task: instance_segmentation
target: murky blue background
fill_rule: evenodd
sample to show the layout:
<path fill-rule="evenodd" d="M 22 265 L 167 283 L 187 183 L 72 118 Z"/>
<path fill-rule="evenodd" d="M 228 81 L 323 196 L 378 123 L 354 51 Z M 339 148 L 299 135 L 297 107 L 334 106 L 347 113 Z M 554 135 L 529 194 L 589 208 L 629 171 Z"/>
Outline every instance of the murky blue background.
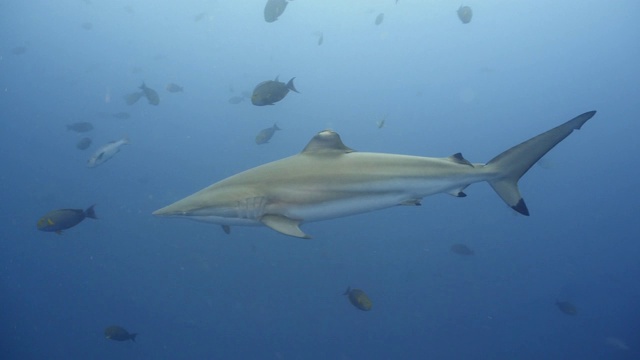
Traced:
<path fill-rule="evenodd" d="M 640 357 L 638 207 L 638 145 L 640 98 L 640 5 L 635 1 L 470 1 L 474 19 L 464 26 L 456 16 L 460 1 L 293 1 L 276 23 L 263 20 L 265 0 L 221 1 L 7 0 L 0 2 L 0 162 L 0 356 L 4 359 L 271 359 L 635 359 Z M 312 240 L 289 238 L 266 228 L 234 228 L 228 236 L 218 226 L 152 217 L 150 212 L 240 171 L 299 152 L 316 132 L 329 127 L 339 132 L 347 145 L 357 150 L 443 157 L 460 151 L 472 162 L 485 162 L 509 147 L 589 110 L 598 110 L 595 117 L 546 156 L 519 184 L 532 216 L 516 216 L 485 183 L 468 187 L 466 199 L 442 195 L 425 198 L 421 208 L 403 207 L 304 225 Z M 279 75 L 284 82 L 294 76 L 297 90 L 275 106 L 257 107 L 245 101 L 233 106 L 227 99 Z M 53 208 L 85 208 L 95 203 L 99 220 L 87 220 L 61 235 L 36 231 L 35 222 Z M 90 170 L 86 159 L 101 145 L 128 135 L 133 142 L 108 162 Z M 160 93 L 160 106 L 125 104 L 123 98 L 143 82 Z M 373 301 L 373 311 L 360 312 L 341 295 L 348 286 L 364 289 Z M 113 323 L 139 334 L 136 343 L 107 341 L 102 330 Z M 255 145 L 255 134 L 276 122 L 282 128 L 267 145 Z M 96 129 L 84 135 L 65 130 L 67 123 L 91 121 Z M 467 243 L 476 253 L 466 258 L 449 251 L 453 243 Z M 576 316 L 565 315 L 555 305 L 556 300 L 570 301 L 579 309 Z M 79 151 L 74 144 L 85 135 L 94 139 L 91 149 Z M 163 87 L 172 81 L 185 87 L 183 93 L 168 93 Z M 122 110 L 132 114 L 128 120 L 109 116 Z M 373 21 L 381 11 L 386 17 L 378 27 Z M 386 115 L 386 126 L 379 130 L 375 123 Z"/>

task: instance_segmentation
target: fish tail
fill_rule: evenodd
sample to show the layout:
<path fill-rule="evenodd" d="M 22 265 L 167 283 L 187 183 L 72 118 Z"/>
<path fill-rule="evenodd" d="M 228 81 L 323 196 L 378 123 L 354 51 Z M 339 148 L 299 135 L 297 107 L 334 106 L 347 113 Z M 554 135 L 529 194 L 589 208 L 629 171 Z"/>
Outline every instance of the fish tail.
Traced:
<path fill-rule="evenodd" d="M 525 203 L 520 194 L 518 187 L 518 181 L 538 160 L 575 130 L 580 129 L 584 123 L 594 116 L 597 111 L 589 111 L 574 118 L 561 125 L 528 140 L 505 151 L 488 162 L 485 167 L 489 172 L 497 174 L 487 181 L 506 204 L 518 212 L 528 216 L 529 212 Z"/>
<path fill-rule="evenodd" d="M 344 295 L 348 295 L 351 289 L 349 285 L 348 287 L 344 293 L 342 294 Z"/>
<path fill-rule="evenodd" d="M 288 89 L 297 93 L 299 93 L 299 92 L 295 87 L 293 81 L 295 78 L 294 76 L 286 85 Z"/>
<path fill-rule="evenodd" d="M 84 211 L 85 216 L 94 219 L 98 219 L 96 215 L 94 210 L 95 204 L 92 205 Z"/>
<path fill-rule="evenodd" d="M 137 333 L 134 333 L 130 334 L 130 338 L 134 343 L 135 341 L 135 339 L 138 334 Z"/>

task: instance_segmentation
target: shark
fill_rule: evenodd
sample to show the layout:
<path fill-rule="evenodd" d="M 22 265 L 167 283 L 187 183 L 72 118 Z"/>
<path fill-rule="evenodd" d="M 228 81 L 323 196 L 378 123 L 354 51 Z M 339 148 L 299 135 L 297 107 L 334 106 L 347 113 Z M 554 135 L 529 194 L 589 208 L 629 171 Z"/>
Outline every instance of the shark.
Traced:
<path fill-rule="evenodd" d="M 464 190 L 473 183 L 487 182 L 504 202 L 518 213 L 528 216 L 529 211 L 518 189 L 518 181 L 541 157 L 594 116 L 597 111 L 589 111 L 507 150 L 485 163 L 471 163 L 459 153 L 446 157 L 428 157 L 355 151 L 344 144 L 336 131 L 326 130 L 317 133 L 300 153 L 252 168 L 224 179 L 154 212 L 155 216 L 184 218 L 218 224 L 229 234 L 230 226 L 265 226 L 285 235 L 301 238 L 311 238 L 299 228 L 302 223 L 332 219 L 397 206 L 419 206 L 424 197 L 445 192 L 456 197 L 466 197 Z"/>

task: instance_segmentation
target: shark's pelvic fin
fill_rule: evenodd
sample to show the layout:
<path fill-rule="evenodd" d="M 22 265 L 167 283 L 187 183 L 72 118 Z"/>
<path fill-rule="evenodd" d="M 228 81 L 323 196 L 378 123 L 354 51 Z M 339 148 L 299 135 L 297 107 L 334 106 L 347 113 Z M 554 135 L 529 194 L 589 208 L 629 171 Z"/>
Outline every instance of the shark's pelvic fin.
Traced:
<path fill-rule="evenodd" d="M 260 220 L 262 223 L 270 228 L 283 234 L 295 237 L 309 239 L 311 237 L 300 230 L 299 226 L 302 221 L 291 219 L 287 217 L 280 215 L 267 214 L 263 216 Z"/>
<path fill-rule="evenodd" d="M 486 166 L 499 174 L 496 178 L 488 181 L 491 186 L 498 194 L 511 208 L 524 215 L 530 215 L 527 207 L 518 190 L 518 181 L 538 160 L 575 130 L 580 129 L 584 123 L 594 116 L 597 111 L 590 111 L 576 117 L 569 121 L 563 124 L 511 148 L 500 154 L 488 162 Z"/>

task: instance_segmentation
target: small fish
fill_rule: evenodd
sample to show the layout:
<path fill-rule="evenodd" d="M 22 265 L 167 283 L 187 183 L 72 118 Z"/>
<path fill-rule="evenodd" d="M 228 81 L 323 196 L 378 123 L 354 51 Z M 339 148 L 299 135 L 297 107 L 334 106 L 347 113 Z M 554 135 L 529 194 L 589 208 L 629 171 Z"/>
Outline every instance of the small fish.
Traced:
<path fill-rule="evenodd" d="M 618 338 L 614 337 L 609 337 L 605 338 L 605 343 L 610 346 L 618 350 L 623 350 L 625 351 L 630 349 L 630 347 L 622 340 Z"/>
<path fill-rule="evenodd" d="M 238 104 L 244 101 L 244 97 L 242 96 L 234 96 L 228 99 L 228 103 L 233 104 Z"/>
<path fill-rule="evenodd" d="M 463 24 L 466 24 L 470 22 L 472 18 L 472 9 L 468 6 L 463 6 L 461 5 L 457 11 L 457 14 L 459 18 Z"/>
<path fill-rule="evenodd" d="M 379 13 L 381 14 L 378 14 L 375 20 L 375 25 L 379 25 L 383 22 L 384 18 L 384 13 Z"/>
<path fill-rule="evenodd" d="M 372 309 L 372 303 L 368 296 L 367 296 L 365 292 L 359 289 L 351 289 L 349 286 L 343 295 L 347 296 L 352 305 L 359 309 L 364 311 L 368 311 Z"/>
<path fill-rule="evenodd" d="M 568 315 L 577 315 L 577 309 L 574 304 L 571 303 L 566 301 L 556 301 L 556 305 L 559 309 L 562 312 Z"/>
<path fill-rule="evenodd" d="M 158 93 L 154 90 L 146 86 L 146 85 L 143 81 L 143 84 L 139 87 L 142 91 L 144 95 L 147 99 L 149 104 L 154 105 L 159 105 L 160 100 L 159 97 Z"/>
<path fill-rule="evenodd" d="M 132 105 L 136 103 L 144 94 L 144 93 L 140 91 L 138 92 L 131 93 L 129 94 L 124 96 L 125 101 L 127 105 Z"/>
<path fill-rule="evenodd" d="M 291 79 L 288 83 L 279 82 L 278 76 L 274 81 L 270 80 L 262 82 L 256 86 L 251 97 L 252 104 L 257 106 L 272 105 L 277 102 L 282 100 L 288 94 L 290 90 L 299 93 L 295 87 L 293 81 L 295 77 Z"/>
<path fill-rule="evenodd" d="M 174 93 L 179 92 L 183 92 L 183 87 L 173 83 L 170 83 L 166 85 L 165 89 L 170 92 Z"/>
<path fill-rule="evenodd" d="M 12 53 L 15 55 L 21 55 L 25 53 L 26 53 L 27 49 L 25 46 L 17 46 L 19 47 L 15 47 L 12 49 Z"/>
<path fill-rule="evenodd" d="M 259 144 L 257 145 L 268 143 L 268 142 L 273 136 L 276 130 L 282 130 L 274 123 L 273 127 L 266 128 L 260 131 L 257 135 L 255 139 L 256 144 Z"/>
<path fill-rule="evenodd" d="M 88 132 L 92 130 L 94 128 L 92 124 L 89 122 L 78 122 L 76 123 L 70 124 L 66 126 L 68 131 L 74 131 L 80 133 Z"/>
<path fill-rule="evenodd" d="M 61 209 L 50 211 L 39 219 L 36 225 L 38 230 L 48 232 L 55 232 L 62 235 L 62 231 L 74 227 L 87 218 L 97 219 L 94 209 L 95 204 L 85 210 L 79 209 Z"/>
<path fill-rule="evenodd" d="M 200 13 L 194 16 L 194 22 L 198 22 L 204 19 L 206 15 L 205 11 Z"/>
<path fill-rule="evenodd" d="M 84 137 L 77 142 L 76 147 L 81 150 L 85 150 L 86 149 L 91 145 L 92 141 L 90 138 L 86 137 Z"/>
<path fill-rule="evenodd" d="M 130 114 L 127 112 L 117 112 L 117 113 L 110 114 L 113 118 L 125 120 L 130 118 Z"/>
<path fill-rule="evenodd" d="M 134 342 L 137 335 L 137 333 L 130 333 L 122 327 L 113 325 L 108 327 L 104 330 L 105 338 L 112 340 L 119 341 L 125 341 L 130 340 Z"/>
<path fill-rule="evenodd" d="M 279 16 L 283 14 L 288 4 L 287 0 L 268 0 L 265 6 L 264 11 L 264 17 L 265 21 L 269 23 L 274 22 L 278 19 Z"/>
<path fill-rule="evenodd" d="M 110 159 L 116 154 L 120 151 L 121 146 L 131 143 L 126 135 L 123 139 L 117 141 L 113 141 L 99 148 L 89 159 L 87 163 L 87 166 L 92 168 L 100 165 Z"/>
<path fill-rule="evenodd" d="M 474 251 L 464 244 L 455 244 L 451 246 L 451 251 L 457 254 L 462 255 L 474 255 Z"/>

